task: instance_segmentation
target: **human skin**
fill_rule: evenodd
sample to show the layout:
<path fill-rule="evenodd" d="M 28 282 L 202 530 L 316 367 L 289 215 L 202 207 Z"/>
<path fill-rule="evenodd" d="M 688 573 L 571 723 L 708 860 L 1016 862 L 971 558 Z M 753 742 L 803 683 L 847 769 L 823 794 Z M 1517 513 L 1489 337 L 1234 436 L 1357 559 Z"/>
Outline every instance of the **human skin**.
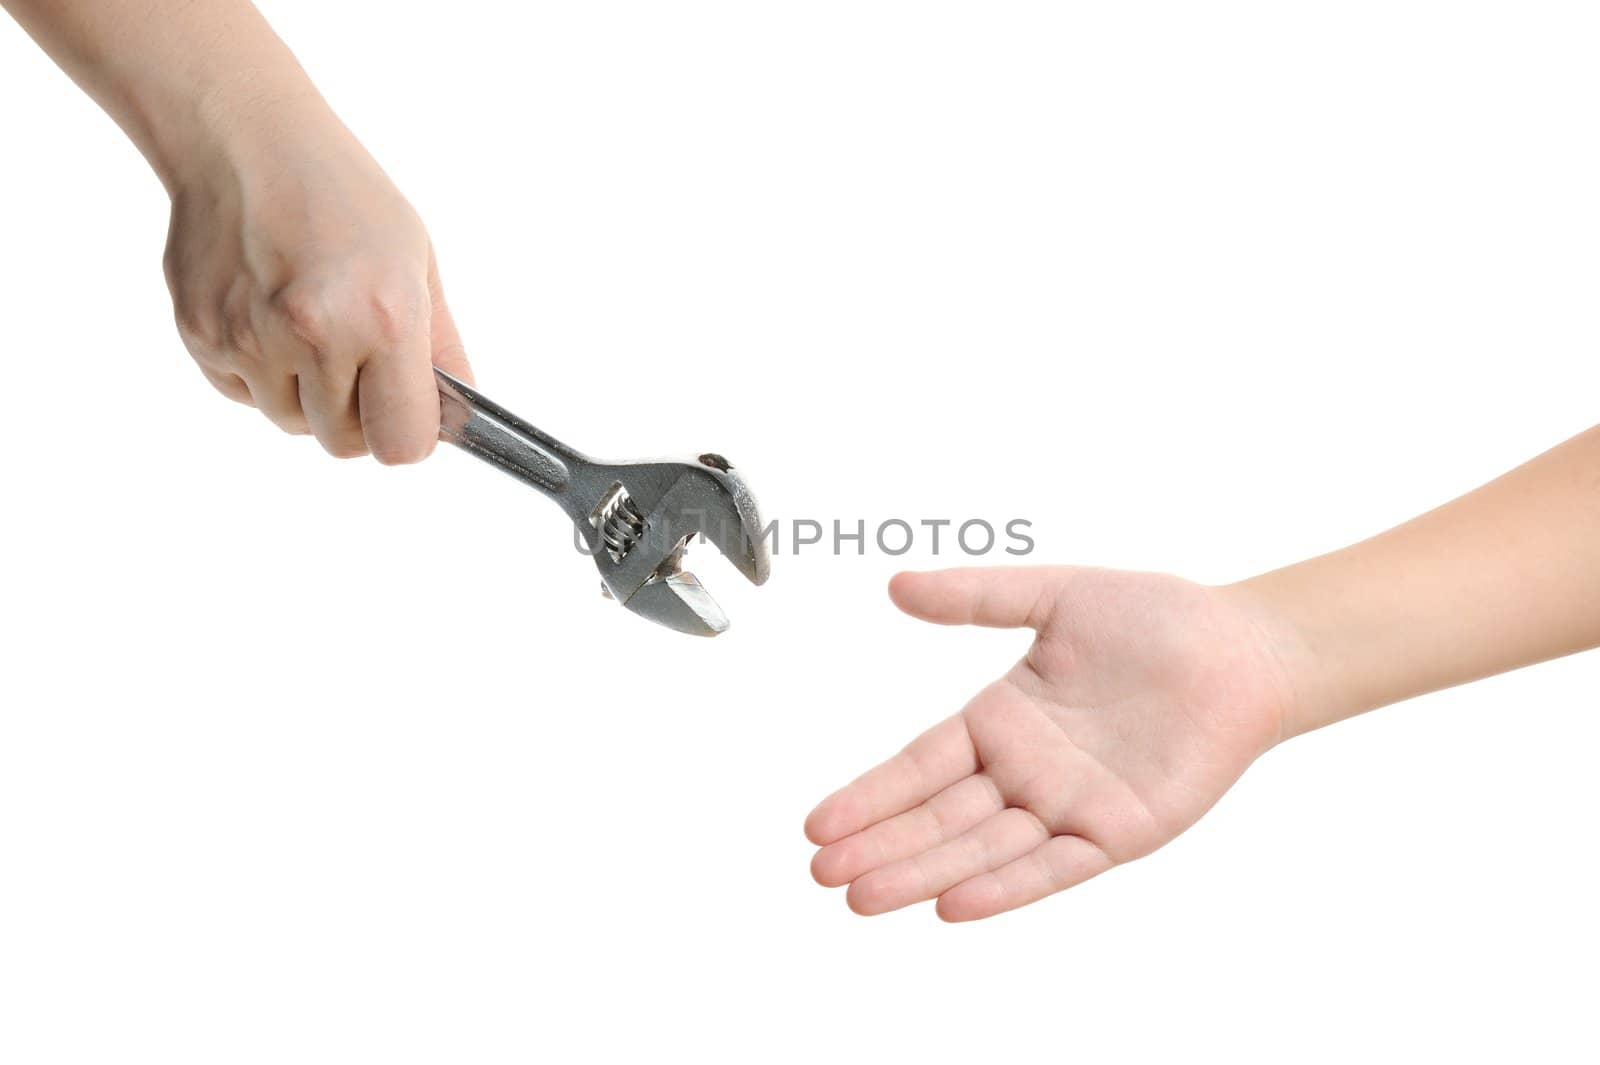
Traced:
<path fill-rule="evenodd" d="M 234 0 L 0 0 L 21 25 L 114 119 L 146 157 L 170 195 L 172 207 L 165 268 L 181 339 L 206 379 L 225 396 L 254 407 L 289 434 L 312 434 L 334 456 L 370 455 L 387 464 L 415 462 L 430 454 L 438 437 L 439 411 L 433 364 L 470 381 L 464 349 L 444 297 L 430 238 L 413 208 L 324 101 L 288 49 L 249 2 Z"/>
<path fill-rule="evenodd" d="M 806 821 L 806 834 L 817 846 L 812 875 L 825 886 L 849 885 L 846 903 L 860 914 L 878 914 L 935 897 L 938 916 L 954 922 L 982 918 L 1038 900 L 1157 849 L 1200 819 L 1255 759 L 1280 742 L 1366 710 L 1600 645 L 1600 432 L 1597 426 L 1474 492 L 1365 542 L 1236 584 L 1210 587 L 1163 575 L 1065 567 L 963 569 L 897 575 L 890 584 L 891 599 L 911 616 L 937 623 L 1034 628 L 1037 637 L 1023 659 L 953 716 L 821 803 Z"/>

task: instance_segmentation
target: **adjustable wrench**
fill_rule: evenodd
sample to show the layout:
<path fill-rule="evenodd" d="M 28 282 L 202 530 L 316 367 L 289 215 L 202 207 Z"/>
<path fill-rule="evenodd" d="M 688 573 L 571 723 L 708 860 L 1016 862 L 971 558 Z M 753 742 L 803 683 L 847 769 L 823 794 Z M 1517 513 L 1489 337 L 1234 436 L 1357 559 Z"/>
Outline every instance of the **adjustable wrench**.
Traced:
<path fill-rule="evenodd" d="M 594 460 L 551 437 L 443 371 L 435 368 L 441 407 L 441 438 L 536 488 L 556 502 L 574 524 L 599 569 L 604 593 L 639 615 L 680 632 L 710 637 L 728 628 L 728 618 L 695 577 L 681 568 L 683 549 L 696 535 L 709 539 L 744 576 L 758 586 L 768 578 L 770 562 L 755 499 L 739 474 L 722 456 L 709 452 L 692 459 L 618 463 Z"/>

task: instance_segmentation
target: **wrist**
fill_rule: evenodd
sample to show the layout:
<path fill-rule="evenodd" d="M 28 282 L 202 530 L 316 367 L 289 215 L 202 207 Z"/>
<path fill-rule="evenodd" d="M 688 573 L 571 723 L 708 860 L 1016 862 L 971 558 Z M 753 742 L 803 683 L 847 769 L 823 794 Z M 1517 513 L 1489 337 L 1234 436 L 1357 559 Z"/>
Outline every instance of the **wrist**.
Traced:
<path fill-rule="evenodd" d="M 301 84 L 229 83 L 214 86 L 164 108 L 146 108 L 146 135 L 135 139 L 171 196 L 215 181 L 219 175 L 245 173 L 281 157 L 289 144 L 304 152 L 306 144 L 320 144 L 324 135 L 342 127 L 312 86 L 302 79 Z"/>
<path fill-rule="evenodd" d="M 270 158 L 274 147 L 324 128 L 338 127 L 338 122 L 292 54 L 263 24 L 236 26 L 225 21 L 213 26 L 204 21 L 171 27 L 172 39 L 150 48 L 100 48 L 76 70 L 79 78 L 139 148 L 170 193 L 224 169 L 248 167 L 250 160 Z M 245 5 L 252 24 L 260 18 Z M 226 14 L 228 9 L 220 6 L 213 14 Z"/>
<path fill-rule="evenodd" d="M 1338 659 L 1329 643 L 1325 626 L 1310 615 L 1318 602 L 1303 573 L 1281 570 L 1217 588 L 1218 592 L 1248 619 L 1256 633 L 1261 649 L 1276 675 L 1279 698 L 1278 742 L 1286 740 L 1367 708 L 1351 708 L 1351 696 L 1336 667 Z"/>

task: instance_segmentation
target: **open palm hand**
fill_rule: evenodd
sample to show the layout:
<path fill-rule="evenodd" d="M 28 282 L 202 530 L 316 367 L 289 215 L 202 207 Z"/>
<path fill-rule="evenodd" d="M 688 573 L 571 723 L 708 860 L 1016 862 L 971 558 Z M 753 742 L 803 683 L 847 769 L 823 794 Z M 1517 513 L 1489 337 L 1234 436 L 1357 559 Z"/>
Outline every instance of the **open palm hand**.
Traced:
<path fill-rule="evenodd" d="M 935 623 L 1034 628 L 1038 636 L 1023 659 L 961 710 L 820 804 L 806 821 L 807 836 L 821 847 L 811 864 L 814 877 L 825 886 L 850 885 L 846 900 L 857 913 L 878 914 L 937 896 L 937 913 L 946 920 L 975 920 L 1034 901 L 1157 849 L 1200 818 L 1255 759 L 1279 739 L 1288 689 L 1261 618 L 1220 590 L 1161 575 L 1075 568 L 995 568 L 900 574 L 890 585 L 891 596 L 906 613 Z"/>

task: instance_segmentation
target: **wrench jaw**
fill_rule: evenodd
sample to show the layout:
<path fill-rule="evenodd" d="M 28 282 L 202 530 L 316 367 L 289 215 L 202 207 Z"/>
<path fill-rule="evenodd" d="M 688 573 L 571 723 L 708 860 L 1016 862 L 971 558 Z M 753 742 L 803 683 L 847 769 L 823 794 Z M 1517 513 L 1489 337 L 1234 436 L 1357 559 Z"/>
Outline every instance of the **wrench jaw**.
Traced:
<path fill-rule="evenodd" d="M 681 633 L 706 637 L 718 635 L 729 627 L 729 619 L 692 573 L 680 572 L 669 576 L 654 578 L 642 585 L 624 605 L 640 616 Z"/>
<path fill-rule="evenodd" d="M 711 541 L 752 584 L 763 584 L 770 572 L 769 548 L 762 534 L 757 503 L 745 482 L 720 455 L 708 454 L 690 461 L 597 465 L 595 472 L 611 484 L 580 528 L 596 561 L 606 594 L 640 616 L 685 634 L 712 636 L 728 629 L 728 618 L 698 579 L 681 568 L 683 551 L 696 537 Z"/>
<path fill-rule="evenodd" d="M 770 554 L 756 499 L 746 483 L 720 455 L 710 453 L 698 456 L 698 469 L 709 471 L 717 486 L 717 500 L 722 504 L 708 522 L 696 531 L 711 542 L 753 585 L 763 585 L 770 574 Z"/>

